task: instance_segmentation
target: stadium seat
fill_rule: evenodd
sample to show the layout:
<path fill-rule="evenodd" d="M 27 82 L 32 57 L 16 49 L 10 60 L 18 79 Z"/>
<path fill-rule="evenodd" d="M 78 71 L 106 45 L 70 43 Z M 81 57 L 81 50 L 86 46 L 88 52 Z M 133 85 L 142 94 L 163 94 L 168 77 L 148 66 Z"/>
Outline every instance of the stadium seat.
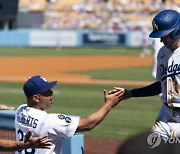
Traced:
<path fill-rule="evenodd" d="M 40 11 L 44 11 L 46 6 L 46 0 L 31 0 L 29 4 L 29 11 L 32 12 Z"/>
<path fill-rule="evenodd" d="M 28 7 L 30 3 L 30 0 L 19 0 L 19 4 L 18 5 L 20 10 L 28 10 Z"/>
<path fill-rule="evenodd" d="M 64 0 L 59 0 L 59 3 L 63 5 L 71 5 L 81 3 L 83 3 L 83 0 L 66 0 L 68 1 Z"/>
<path fill-rule="evenodd" d="M 98 24 L 96 26 L 94 21 L 96 16 L 104 21 L 110 21 L 109 17 L 110 18 L 111 18 L 115 15 L 122 20 L 129 21 L 126 23 L 130 22 L 130 23 L 135 26 L 139 26 L 143 25 L 148 27 L 151 28 L 150 20 L 151 21 L 153 16 L 157 13 L 163 4 L 164 3 L 158 3 L 156 8 L 154 5 L 156 5 L 152 3 L 152 0 L 133 0 L 135 1 L 129 0 L 122 1 L 120 0 L 109 0 L 107 4 L 108 7 L 109 5 L 109 9 L 103 11 L 106 11 L 102 13 L 105 2 L 101 1 L 96 3 L 94 1 L 90 0 L 86 2 L 86 4 L 84 0 L 58 0 L 50 2 L 48 2 L 45 0 L 20 0 L 19 5 L 20 9 L 25 8 L 32 12 L 37 11 L 45 11 L 44 18 L 44 22 L 46 22 L 54 24 L 60 23 L 60 27 L 58 28 L 71 28 L 71 25 L 77 25 L 77 29 L 89 28 L 92 29 L 100 29 L 103 27 L 97 27 L 102 25 Z M 166 5 L 170 5 L 168 6 L 173 9 L 176 6 L 180 5 L 180 0 L 174 0 L 173 2 L 167 1 Z M 118 17 L 117 15 L 118 12 L 121 15 Z M 98 11 L 99 10 L 102 12 L 98 13 Z M 79 14 L 79 11 L 81 11 L 81 14 Z M 143 24 L 143 21 L 145 21 L 145 24 Z M 82 23 L 79 26 L 78 23 Z M 85 20 L 89 19 L 89 21 Z M 90 20 L 91 18 L 92 20 L 91 22 Z M 105 26 L 102 28 L 106 28 Z M 132 27 L 131 25 L 128 26 Z M 91 17 L 94 16 L 94 18 Z M 46 25 L 46 23 L 43 24 Z"/>

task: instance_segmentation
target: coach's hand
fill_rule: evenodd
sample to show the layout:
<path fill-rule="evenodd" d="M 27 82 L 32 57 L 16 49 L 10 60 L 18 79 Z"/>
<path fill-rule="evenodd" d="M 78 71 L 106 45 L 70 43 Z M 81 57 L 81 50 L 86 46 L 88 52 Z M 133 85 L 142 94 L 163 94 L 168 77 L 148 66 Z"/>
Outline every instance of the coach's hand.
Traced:
<path fill-rule="evenodd" d="M 131 91 L 120 87 L 114 87 L 114 89 L 108 92 L 110 93 L 107 94 L 112 94 L 117 92 L 118 91 L 122 92 L 121 93 L 120 98 L 121 100 L 119 101 L 128 99 L 132 97 L 132 95 Z"/>
<path fill-rule="evenodd" d="M 122 96 L 122 100 L 124 100 L 128 99 L 132 97 L 132 95 L 131 91 L 123 88 L 118 87 L 114 87 L 114 90 L 117 90 L 118 92 L 118 90 L 123 92 Z"/>
<path fill-rule="evenodd" d="M 15 108 L 13 107 L 2 104 L 0 104 L 0 110 L 13 110 Z"/>
<path fill-rule="evenodd" d="M 118 104 L 122 99 L 122 97 L 123 91 L 118 90 L 111 92 L 113 93 L 107 92 L 105 89 L 104 91 L 104 95 L 105 103 L 109 104 L 111 108 L 112 108 Z"/>

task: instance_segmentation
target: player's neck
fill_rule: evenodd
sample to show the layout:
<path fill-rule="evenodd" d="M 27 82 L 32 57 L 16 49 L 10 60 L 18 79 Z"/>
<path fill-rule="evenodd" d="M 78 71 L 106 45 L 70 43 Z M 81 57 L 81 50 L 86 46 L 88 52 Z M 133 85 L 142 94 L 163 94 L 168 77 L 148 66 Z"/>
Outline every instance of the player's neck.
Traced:
<path fill-rule="evenodd" d="M 178 49 L 180 46 L 180 40 L 179 38 L 178 45 Z"/>
<path fill-rule="evenodd" d="M 172 45 L 170 50 L 173 52 L 180 47 L 180 39 L 178 40 Z"/>

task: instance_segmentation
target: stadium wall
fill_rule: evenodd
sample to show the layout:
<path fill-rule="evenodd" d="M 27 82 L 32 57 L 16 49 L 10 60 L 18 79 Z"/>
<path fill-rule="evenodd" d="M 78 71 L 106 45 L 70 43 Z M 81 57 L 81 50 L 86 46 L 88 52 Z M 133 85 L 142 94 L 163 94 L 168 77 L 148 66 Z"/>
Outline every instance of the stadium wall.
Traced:
<path fill-rule="evenodd" d="M 8 139 L 15 140 L 15 125 L 14 127 L 15 113 L 17 111 L 13 110 L 1 110 L 0 113 L 0 122 L 1 120 L 0 127 L 0 139 Z M 78 133 L 74 135 L 71 140 L 67 139 L 64 138 L 62 144 L 62 154 L 84 154 L 84 135 L 80 133 Z M 1 154 L 5 154 L 8 152 L 0 152 Z M 8 154 L 10 154 L 9 151 Z M 14 152 L 10 153 L 13 154 L 13 153 Z"/>
<path fill-rule="evenodd" d="M 101 31 L 97 31 L 85 30 L 81 31 L 69 30 L 49 30 L 29 29 L 19 29 L 15 30 L 4 30 L 0 31 L 0 47 L 54 47 L 105 47 L 103 46 L 110 47 L 141 47 L 142 45 L 143 40 L 143 36 L 141 32 L 140 31 L 136 31 L 124 33 L 109 33 Z"/>

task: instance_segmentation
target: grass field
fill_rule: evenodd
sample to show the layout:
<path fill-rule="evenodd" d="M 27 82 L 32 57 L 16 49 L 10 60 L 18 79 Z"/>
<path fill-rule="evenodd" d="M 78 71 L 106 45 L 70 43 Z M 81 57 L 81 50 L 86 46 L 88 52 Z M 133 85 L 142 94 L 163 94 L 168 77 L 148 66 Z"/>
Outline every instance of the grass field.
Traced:
<path fill-rule="evenodd" d="M 158 95 L 153 97 L 145 98 L 133 98 L 129 100 L 123 102 L 111 111 L 101 124 L 91 131 L 84 134 L 90 136 L 120 140 L 126 139 L 130 136 L 145 130 L 150 130 L 158 113 L 161 103 Z M 52 108 L 47 111 L 49 112 L 64 113 L 68 114 L 77 115 L 84 117 L 90 113 L 96 111 L 97 108 L 101 106 L 104 100 L 103 95 L 103 89 L 109 90 L 113 88 L 112 86 L 102 85 L 88 85 L 58 84 L 54 89 L 54 104 Z M 37 56 L 41 55 L 45 56 L 52 55 L 56 56 L 83 55 L 90 55 L 105 56 L 114 55 L 118 56 L 131 55 L 139 55 L 141 49 L 137 49 L 113 48 L 101 49 L 89 48 L 91 49 L 83 48 L 70 49 L 38 48 L 0 48 L 0 57 L 7 56 Z M 124 69 L 103 70 L 93 71 L 84 71 L 84 73 L 90 75 L 94 79 L 119 80 L 134 80 L 153 81 L 153 78 L 151 76 L 151 67 L 139 67 L 141 68 L 131 69 L 132 68 Z M 26 101 L 22 90 L 23 83 L 5 82 L 0 82 L 0 102 L 6 104 L 17 107 Z M 135 87 L 123 86 L 126 88 L 130 89 Z M 75 73 L 81 73 L 80 71 Z"/>
<path fill-rule="evenodd" d="M 116 56 L 131 55 L 139 55 L 141 49 L 135 48 L 130 49 L 122 48 L 0 48 L 0 56 L 33 56 L 50 56 L 48 55 L 55 56 L 75 56 L 84 55 L 91 56 L 89 55 L 103 56 L 107 56 L 112 55 L 110 56 L 118 55 Z"/>

